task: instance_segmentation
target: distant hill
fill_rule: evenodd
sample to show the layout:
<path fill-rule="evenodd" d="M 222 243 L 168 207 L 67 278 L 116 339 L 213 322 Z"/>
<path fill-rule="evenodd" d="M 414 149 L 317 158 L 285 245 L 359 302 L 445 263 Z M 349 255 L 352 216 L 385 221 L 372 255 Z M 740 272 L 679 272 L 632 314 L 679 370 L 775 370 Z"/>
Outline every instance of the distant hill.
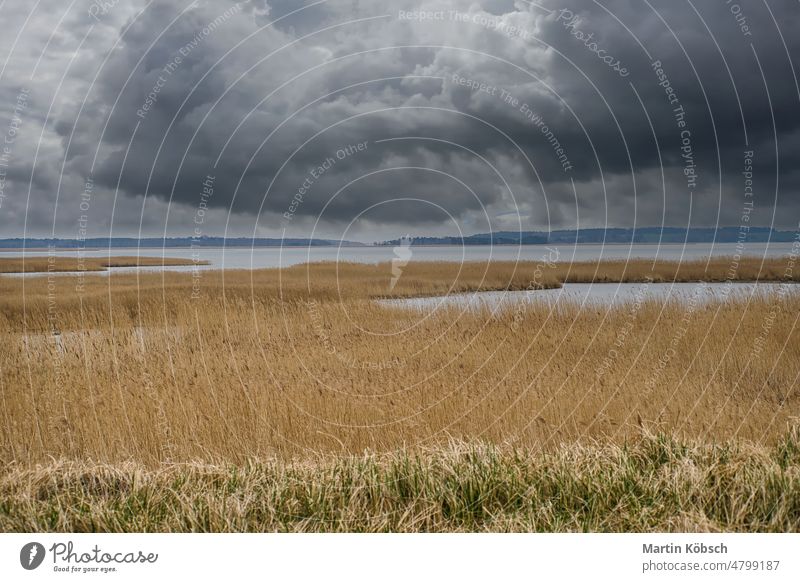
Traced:
<path fill-rule="evenodd" d="M 538 231 L 500 231 L 492 233 L 477 234 L 462 238 L 458 237 L 414 237 L 411 245 L 506 245 L 596 243 L 616 244 L 623 243 L 658 243 L 739 242 L 740 238 L 740 227 L 700 228 L 644 227 L 635 229 L 622 228 L 563 230 L 556 230 L 549 233 Z M 743 238 L 742 242 L 791 242 L 798 235 L 791 231 L 780 231 L 765 227 L 751 227 Z M 400 239 L 393 239 L 376 244 L 387 246 L 400 245 Z"/>
<path fill-rule="evenodd" d="M 739 227 L 703 228 L 676 228 L 645 227 L 636 229 L 617 228 L 601 229 L 555 230 L 549 233 L 538 231 L 503 231 L 470 235 L 464 238 L 448 236 L 440 237 L 413 237 L 411 245 L 520 245 L 590 243 L 599 244 L 662 243 L 738 242 L 740 234 Z M 0 249 L 27 249 L 54 248 L 58 249 L 157 248 L 220 247 L 232 248 L 271 247 L 303 247 L 370 246 L 359 242 L 324 239 L 289 238 L 203 237 L 196 238 L 184 237 L 150 238 L 114 237 L 81 240 L 65 238 L 12 238 L 0 239 Z M 780 231 L 764 227 L 752 227 L 743 242 L 791 242 L 798 236 L 792 231 Z M 400 238 L 374 243 L 380 246 L 394 246 L 400 244 Z"/>
<path fill-rule="evenodd" d="M 334 246 L 364 246 L 363 243 L 323 239 L 312 239 L 290 238 L 283 239 L 269 238 L 245 238 L 204 237 L 136 238 L 114 237 L 112 238 L 93 238 L 84 240 L 59 238 L 16 238 L 0 239 L 0 248 L 12 249 L 31 248 L 44 248 L 53 247 L 59 249 L 84 248 L 162 248 L 199 247 L 283 247 Z"/>

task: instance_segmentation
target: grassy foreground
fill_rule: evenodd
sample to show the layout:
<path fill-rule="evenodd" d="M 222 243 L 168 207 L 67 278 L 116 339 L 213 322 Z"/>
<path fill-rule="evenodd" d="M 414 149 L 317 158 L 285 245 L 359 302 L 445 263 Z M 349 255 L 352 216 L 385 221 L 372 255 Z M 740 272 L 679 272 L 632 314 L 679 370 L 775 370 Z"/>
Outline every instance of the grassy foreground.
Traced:
<path fill-rule="evenodd" d="M 595 444 L 564 446 L 544 455 L 488 445 L 455 443 L 439 448 L 294 463 L 252 461 L 241 465 L 179 464 L 152 470 L 133 463 L 111 465 L 63 462 L 30 469 L 10 469 L 0 481 L 0 531 L 92 532 L 179 532 L 332 531 L 367 532 L 538 531 L 699 531 L 800 532 L 800 431 L 794 430 L 774 446 L 690 445 L 662 436 L 644 436 L 624 446 Z"/>

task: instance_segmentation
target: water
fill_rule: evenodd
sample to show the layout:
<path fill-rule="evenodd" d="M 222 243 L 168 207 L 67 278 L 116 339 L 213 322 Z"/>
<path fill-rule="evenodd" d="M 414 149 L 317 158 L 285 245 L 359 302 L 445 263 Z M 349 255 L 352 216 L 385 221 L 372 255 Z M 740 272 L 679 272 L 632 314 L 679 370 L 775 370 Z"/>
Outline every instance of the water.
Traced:
<path fill-rule="evenodd" d="M 631 304 L 648 300 L 691 302 L 699 304 L 736 298 L 744 299 L 762 297 L 772 294 L 794 294 L 800 292 L 800 285 L 789 283 L 750 283 L 732 282 L 725 283 L 568 283 L 557 289 L 521 291 L 478 292 L 435 297 L 388 300 L 379 301 L 382 305 L 427 311 L 445 307 L 458 307 L 464 309 L 504 309 L 522 304 L 536 302 L 553 307 L 560 304 L 575 304 L 587 307 L 608 307 L 616 305 Z"/>
<path fill-rule="evenodd" d="M 737 251 L 736 243 L 698 243 L 685 245 L 619 244 L 540 245 L 518 246 L 513 245 L 493 246 L 445 246 L 411 247 L 412 254 L 411 261 L 445 261 L 452 262 L 493 260 L 498 261 L 531 261 L 552 260 L 563 262 L 640 258 L 671 260 L 685 260 L 734 255 Z M 253 269 L 283 267 L 309 262 L 332 261 L 375 263 L 391 261 L 395 256 L 393 247 L 305 247 L 213 248 L 203 247 L 198 249 L 184 248 L 118 248 L 82 251 L 85 257 L 133 256 L 181 258 L 208 261 L 210 265 L 127 268 L 115 268 L 113 272 L 152 271 L 190 271 L 194 269 Z M 750 243 L 745 246 L 743 254 L 758 257 L 777 257 L 789 255 L 793 243 Z M 69 249 L 55 251 L 60 256 L 78 256 L 81 251 Z M 21 257 L 23 252 L 11 250 L 0 252 L 0 257 Z M 49 256 L 46 251 L 26 251 L 25 256 Z M 42 274 L 27 274 L 24 276 L 34 276 Z"/>

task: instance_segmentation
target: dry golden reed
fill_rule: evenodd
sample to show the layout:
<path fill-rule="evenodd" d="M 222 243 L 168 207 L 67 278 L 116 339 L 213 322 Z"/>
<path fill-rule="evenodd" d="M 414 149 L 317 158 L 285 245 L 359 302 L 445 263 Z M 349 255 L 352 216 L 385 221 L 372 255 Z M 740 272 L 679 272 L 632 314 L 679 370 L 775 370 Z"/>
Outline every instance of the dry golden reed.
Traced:
<path fill-rule="evenodd" d="M 104 271 L 109 268 L 118 267 L 173 266 L 183 265 L 187 266 L 197 264 L 207 265 L 208 261 L 200 261 L 196 262 L 191 259 L 162 257 L 127 256 L 111 257 L 78 257 L 61 255 L 56 252 L 46 256 L 36 256 L 23 258 L 13 257 L 0 257 L 0 273 L 43 273 L 92 271 Z"/>
<path fill-rule="evenodd" d="M 617 307 L 533 304 L 498 312 L 442 309 L 429 313 L 380 306 L 372 299 L 389 295 L 390 265 L 312 264 L 280 270 L 203 272 L 201 278 L 175 273 L 86 276 L 77 293 L 78 277 L 0 278 L 0 406 L 0 460 L 7 465 L 29 467 L 54 459 L 111 463 L 133 461 L 149 468 L 175 462 L 244 463 L 251 459 L 309 459 L 321 454 L 381 453 L 466 439 L 532 450 L 593 441 L 622 443 L 646 430 L 707 443 L 737 440 L 773 444 L 800 413 L 797 379 L 800 369 L 799 299 L 792 293 L 693 304 L 651 301 Z M 416 296 L 482 289 L 522 289 L 556 286 L 562 281 L 777 280 L 787 279 L 786 260 L 742 260 L 732 272 L 729 258 L 710 262 L 676 263 L 643 261 L 557 265 L 534 277 L 535 263 L 412 263 L 408 265 L 391 295 Z"/>

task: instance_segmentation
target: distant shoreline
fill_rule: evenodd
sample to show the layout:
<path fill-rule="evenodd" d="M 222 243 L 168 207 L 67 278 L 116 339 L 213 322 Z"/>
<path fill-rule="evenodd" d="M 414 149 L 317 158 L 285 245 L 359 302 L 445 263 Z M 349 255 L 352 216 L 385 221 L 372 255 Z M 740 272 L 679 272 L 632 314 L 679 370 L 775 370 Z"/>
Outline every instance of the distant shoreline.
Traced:
<path fill-rule="evenodd" d="M 301 248 L 363 248 L 404 246 L 419 247 L 468 247 L 513 247 L 569 245 L 655 245 L 734 244 L 743 245 L 756 243 L 763 244 L 787 242 L 800 242 L 800 232 L 753 226 L 744 227 L 730 226 L 681 228 L 661 226 L 561 229 L 542 231 L 496 231 L 460 236 L 411 236 L 367 242 L 350 240 L 307 237 L 267 237 L 217 236 L 108 237 L 69 238 L 25 236 L 0 238 L 0 251 L 13 252 L 25 251 L 38 252 L 61 250 L 150 249 L 221 249 L 238 248 L 251 249 L 274 248 L 292 249 Z"/>
<path fill-rule="evenodd" d="M 7 252 L 66 252 L 89 251 L 148 250 L 195 250 L 208 249 L 213 250 L 298 249 L 333 249 L 346 248 L 369 249 L 392 249 L 394 245 L 382 244 L 377 245 L 361 244 L 343 244 L 341 245 L 258 245 L 250 247 L 240 245 L 224 246 L 144 246 L 58 247 L 54 248 L 42 247 L 0 247 L 0 253 Z M 732 241 L 697 241 L 693 242 L 583 242 L 517 243 L 473 244 L 415 244 L 410 248 L 434 248 L 455 247 L 459 248 L 510 247 L 587 246 L 611 246 L 615 247 L 638 246 L 651 246 L 655 247 L 674 246 L 719 245 L 736 245 L 740 243 Z M 748 241 L 745 245 L 783 245 L 792 244 L 792 241 Z"/>
<path fill-rule="evenodd" d="M 377 248 L 370 245 L 318 245 L 300 246 L 292 245 L 280 246 L 266 245 L 250 247 L 237 245 L 231 246 L 166 246 L 162 247 L 150 246 L 122 246 L 80 247 L 58 247 L 54 248 L 42 247 L 0 247 L 0 252 L 17 252 L 21 251 L 34 252 L 44 252 L 85 251 L 146 250 L 188 250 L 211 249 L 221 250 L 242 249 L 246 250 L 255 249 L 306 249 L 310 248 L 314 249 L 321 248 Z M 429 245 L 432 246 L 447 246 L 445 245 Z"/>

